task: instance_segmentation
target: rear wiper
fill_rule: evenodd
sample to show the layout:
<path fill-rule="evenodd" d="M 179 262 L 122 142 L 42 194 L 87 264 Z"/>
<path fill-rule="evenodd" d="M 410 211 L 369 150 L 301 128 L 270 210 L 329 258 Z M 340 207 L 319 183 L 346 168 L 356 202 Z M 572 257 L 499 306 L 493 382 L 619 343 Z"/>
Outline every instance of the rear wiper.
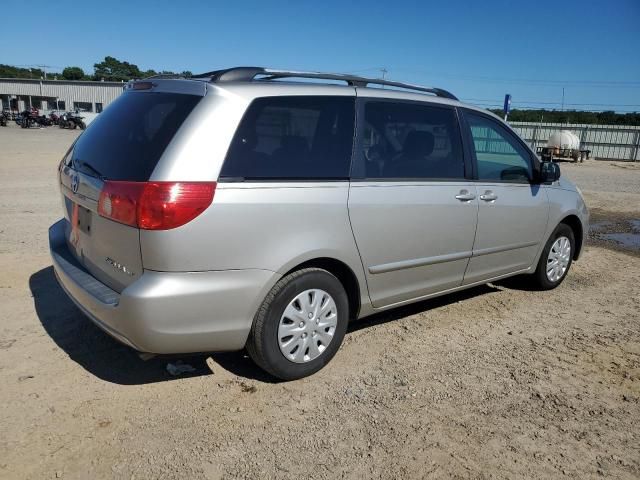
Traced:
<path fill-rule="evenodd" d="M 79 164 L 79 169 L 85 168 L 90 171 L 98 178 L 101 180 L 105 180 L 107 178 L 99 172 L 96 168 L 89 164 L 85 162 Z"/>

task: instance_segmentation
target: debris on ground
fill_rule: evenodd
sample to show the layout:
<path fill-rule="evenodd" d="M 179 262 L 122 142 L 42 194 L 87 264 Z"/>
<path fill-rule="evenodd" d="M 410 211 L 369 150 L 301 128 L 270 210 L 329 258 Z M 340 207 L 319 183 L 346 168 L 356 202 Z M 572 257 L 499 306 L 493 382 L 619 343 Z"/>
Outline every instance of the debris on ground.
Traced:
<path fill-rule="evenodd" d="M 257 392 L 257 387 L 254 385 L 250 385 L 244 382 L 241 382 L 240 386 L 241 386 L 242 391 L 246 393 L 253 393 Z"/>
<path fill-rule="evenodd" d="M 166 369 L 168 373 L 174 376 L 178 376 L 187 373 L 195 372 L 197 370 L 193 366 L 185 363 L 180 360 L 174 363 L 167 363 Z"/>

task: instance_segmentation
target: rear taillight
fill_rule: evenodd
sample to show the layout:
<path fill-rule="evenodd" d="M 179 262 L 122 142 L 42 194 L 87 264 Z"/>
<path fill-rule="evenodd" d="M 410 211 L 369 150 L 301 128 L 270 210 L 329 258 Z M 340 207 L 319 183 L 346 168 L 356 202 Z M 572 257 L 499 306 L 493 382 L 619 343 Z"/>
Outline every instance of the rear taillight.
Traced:
<path fill-rule="evenodd" d="M 181 226 L 191 221 L 209 207 L 213 200 L 216 182 L 146 182 L 106 181 L 100 195 L 98 206 L 98 213 L 102 216 L 120 223 L 148 230 L 167 230 Z"/>

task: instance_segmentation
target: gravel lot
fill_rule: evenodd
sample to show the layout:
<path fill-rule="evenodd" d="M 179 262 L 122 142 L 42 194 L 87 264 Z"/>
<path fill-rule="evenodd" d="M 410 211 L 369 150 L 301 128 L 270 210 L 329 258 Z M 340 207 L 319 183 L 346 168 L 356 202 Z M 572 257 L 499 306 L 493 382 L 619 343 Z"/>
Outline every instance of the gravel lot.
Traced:
<path fill-rule="evenodd" d="M 77 132 L 54 128 L 27 131 L 12 127 L 0 129 L 0 405 L 0 479 L 160 478 L 164 479 L 273 478 L 553 478 L 640 478 L 640 255 L 632 242 L 640 233 L 640 164 L 588 161 L 583 165 L 562 164 L 563 174 L 575 179 L 584 192 L 597 224 L 583 255 L 560 288 L 546 293 L 529 292 L 516 280 L 488 286 L 403 308 L 352 324 L 344 344 L 331 365 L 311 378 L 289 383 L 274 383 L 242 353 L 213 355 L 213 374 L 202 356 L 180 358 L 198 369 L 192 374 L 173 378 L 164 370 L 170 358 L 140 359 L 137 354 L 113 341 L 82 317 L 56 284 L 47 251 L 47 227 L 62 215 L 55 178 L 56 165 Z"/>

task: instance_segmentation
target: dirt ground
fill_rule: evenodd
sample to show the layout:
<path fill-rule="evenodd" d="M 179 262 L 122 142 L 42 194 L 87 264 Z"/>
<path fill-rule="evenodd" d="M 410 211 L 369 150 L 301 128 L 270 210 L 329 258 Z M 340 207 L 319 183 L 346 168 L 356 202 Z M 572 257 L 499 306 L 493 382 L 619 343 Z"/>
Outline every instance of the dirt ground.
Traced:
<path fill-rule="evenodd" d="M 640 478 L 640 256 L 633 243 L 640 233 L 640 165 L 591 160 L 582 165 L 562 164 L 563 174 L 575 180 L 584 192 L 597 224 L 584 253 L 560 288 L 544 293 L 529 291 L 517 280 L 486 286 L 385 313 L 353 324 L 339 353 L 328 367 L 311 378 L 279 384 L 258 370 L 243 353 L 213 355 L 213 374 L 205 364 L 206 355 L 179 358 L 198 369 L 192 374 L 172 378 L 165 367 L 177 358 L 155 358 L 145 361 L 101 332 L 80 314 L 56 284 L 48 255 L 47 227 L 62 215 L 54 173 L 60 158 L 77 133 L 55 128 L 29 131 L 0 127 L 0 475 L 2 479 L 90 478 L 161 479 L 278 478 L 585 478 Z"/>

